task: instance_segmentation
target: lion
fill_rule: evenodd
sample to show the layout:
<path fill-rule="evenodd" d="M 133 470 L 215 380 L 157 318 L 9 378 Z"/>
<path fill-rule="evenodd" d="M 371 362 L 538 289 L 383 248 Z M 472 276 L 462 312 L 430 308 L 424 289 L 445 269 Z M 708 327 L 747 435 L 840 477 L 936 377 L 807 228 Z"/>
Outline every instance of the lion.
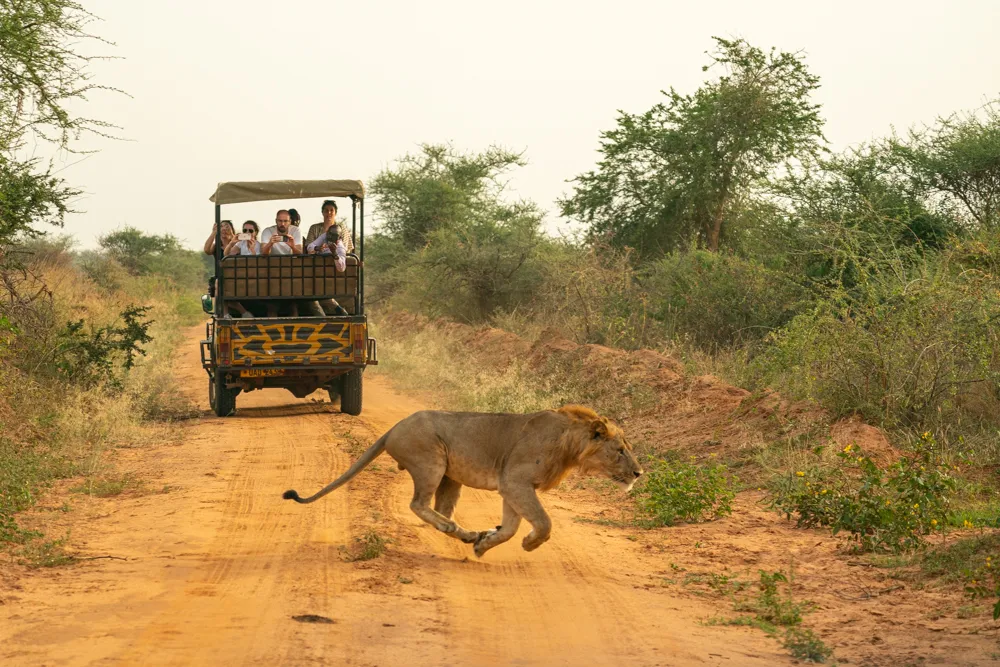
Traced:
<path fill-rule="evenodd" d="M 514 537 L 523 517 L 533 527 L 521 544 L 530 553 L 550 538 L 552 524 L 536 493 L 556 487 L 574 467 L 585 474 L 599 472 L 629 491 L 643 471 L 620 427 L 584 406 L 568 405 L 558 409 L 526 414 L 494 414 L 438 411 L 420 411 L 400 421 L 373 444 L 343 475 L 308 498 L 300 498 L 296 490 L 285 491 L 283 498 L 310 504 L 345 484 L 386 451 L 413 480 L 414 492 L 410 507 L 417 516 L 440 531 L 472 545 L 477 557 Z M 498 491 L 503 499 L 503 520 L 494 530 L 469 531 L 451 519 L 463 486 Z"/>

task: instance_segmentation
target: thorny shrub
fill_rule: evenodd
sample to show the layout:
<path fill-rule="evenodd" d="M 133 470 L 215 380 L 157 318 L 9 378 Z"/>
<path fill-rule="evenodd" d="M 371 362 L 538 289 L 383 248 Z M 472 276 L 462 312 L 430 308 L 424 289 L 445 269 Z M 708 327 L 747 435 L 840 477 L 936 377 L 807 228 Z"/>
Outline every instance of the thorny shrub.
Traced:
<path fill-rule="evenodd" d="M 837 454 L 841 463 L 829 472 L 818 467 L 785 475 L 774 482 L 770 505 L 790 518 L 795 513 L 798 527 L 830 527 L 834 535 L 849 531 L 856 550 L 864 552 L 901 552 L 921 547 L 927 534 L 943 529 L 949 517 L 949 495 L 956 487 L 955 479 L 950 474 L 952 468 L 940 458 L 936 441 L 930 433 L 924 433 L 911 456 L 903 457 L 883 472 L 857 445 L 850 444 Z"/>
<path fill-rule="evenodd" d="M 697 348 L 713 350 L 762 339 L 770 332 L 778 329 L 809 306 L 812 295 L 787 275 L 768 268 L 757 262 L 728 254 L 693 249 L 687 252 L 671 253 L 652 265 L 645 283 L 652 304 L 654 318 L 663 323 L 665 330 L 674 337 L 691 341 Z"/>
<path fill-rule="evenodd" d="M 887 271 L 852 289 L 836 288 L 812 310 L 801 314 L 769 338 L 769 348 L 751 363 L 759 385 L 768 385 L 791 397 L 814 399 L 837 414 L 859 413 L 871 422 L 890 427 L 918 427 L 954 421 L 966 415 L 982 418 L 995 414 L 996 398 L 990 390 L 1000 378 L 995 360 L 1000 352 L 1000 341 L 994 321 L 1000 305 L 1000 295 L 992 278 L 975 271 L 964 271 L 957 277 L 952 276 L 946 263 L 925 267 L 914 277 L 901 268 L 896 272 Z"/>
<path fill-rule="evenodd" d="M 137 354 L 145 356 L 145 350 L 139 345 L 151 342 L 153 338 L 147 333 L 152 322 L 144 317 L 149 308 L 131 305 L 120 312 L 121 324 L 87 328 L 83 319 L 68 323 L 61 333 L 55 360 L 55 365 L 59 373 L 83 386 L 105 383 L 116 389 L 121 389 L 121 379 L 118 373 L 118 367 L 127 372 L 134 367 Z"/>

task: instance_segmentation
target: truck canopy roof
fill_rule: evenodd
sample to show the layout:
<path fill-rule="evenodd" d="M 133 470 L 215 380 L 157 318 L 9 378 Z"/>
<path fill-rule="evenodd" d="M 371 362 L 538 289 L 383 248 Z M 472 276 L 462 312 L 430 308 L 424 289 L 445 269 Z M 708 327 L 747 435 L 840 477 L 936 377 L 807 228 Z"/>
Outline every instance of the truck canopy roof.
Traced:
<path fill-rule="evenodd" d="M 217 205 L 271 200 L 330 197 L 347 197 L 352 196 L 363 199 L 365 195 L 364 184 L 359 180 L 277 180 L 275 181 L 240 182 L 227 182 L 219 183 L 215 192 L 209 199 Z"/>

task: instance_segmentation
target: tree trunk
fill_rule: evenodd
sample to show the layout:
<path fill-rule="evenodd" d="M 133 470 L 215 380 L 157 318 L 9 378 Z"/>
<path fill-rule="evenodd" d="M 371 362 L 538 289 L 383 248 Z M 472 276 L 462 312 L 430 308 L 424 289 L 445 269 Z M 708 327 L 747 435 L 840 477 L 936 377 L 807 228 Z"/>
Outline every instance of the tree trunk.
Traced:
<path fill-rule="evenodd" d="M 712 222 L 712 226 L 708 235 L 708 249 L 712 252 L 718 252 L 722 226 L 728 197 L 723 197 L 722 201 L 720 202 Z"/>

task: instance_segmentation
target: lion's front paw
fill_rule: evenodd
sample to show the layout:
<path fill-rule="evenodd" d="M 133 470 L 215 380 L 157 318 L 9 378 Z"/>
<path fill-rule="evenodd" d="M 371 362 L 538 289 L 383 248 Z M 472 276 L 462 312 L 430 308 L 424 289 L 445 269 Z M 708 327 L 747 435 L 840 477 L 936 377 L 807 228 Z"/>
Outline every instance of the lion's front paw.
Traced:
<path fill-rule="evenodd" d="M 536 535 L 534 531 L 532 531 L 522 540 L 522 546 L 525 551 L 533 551 L 546 542 L 549 538 L 548 533 L 541 536 Z"/>

